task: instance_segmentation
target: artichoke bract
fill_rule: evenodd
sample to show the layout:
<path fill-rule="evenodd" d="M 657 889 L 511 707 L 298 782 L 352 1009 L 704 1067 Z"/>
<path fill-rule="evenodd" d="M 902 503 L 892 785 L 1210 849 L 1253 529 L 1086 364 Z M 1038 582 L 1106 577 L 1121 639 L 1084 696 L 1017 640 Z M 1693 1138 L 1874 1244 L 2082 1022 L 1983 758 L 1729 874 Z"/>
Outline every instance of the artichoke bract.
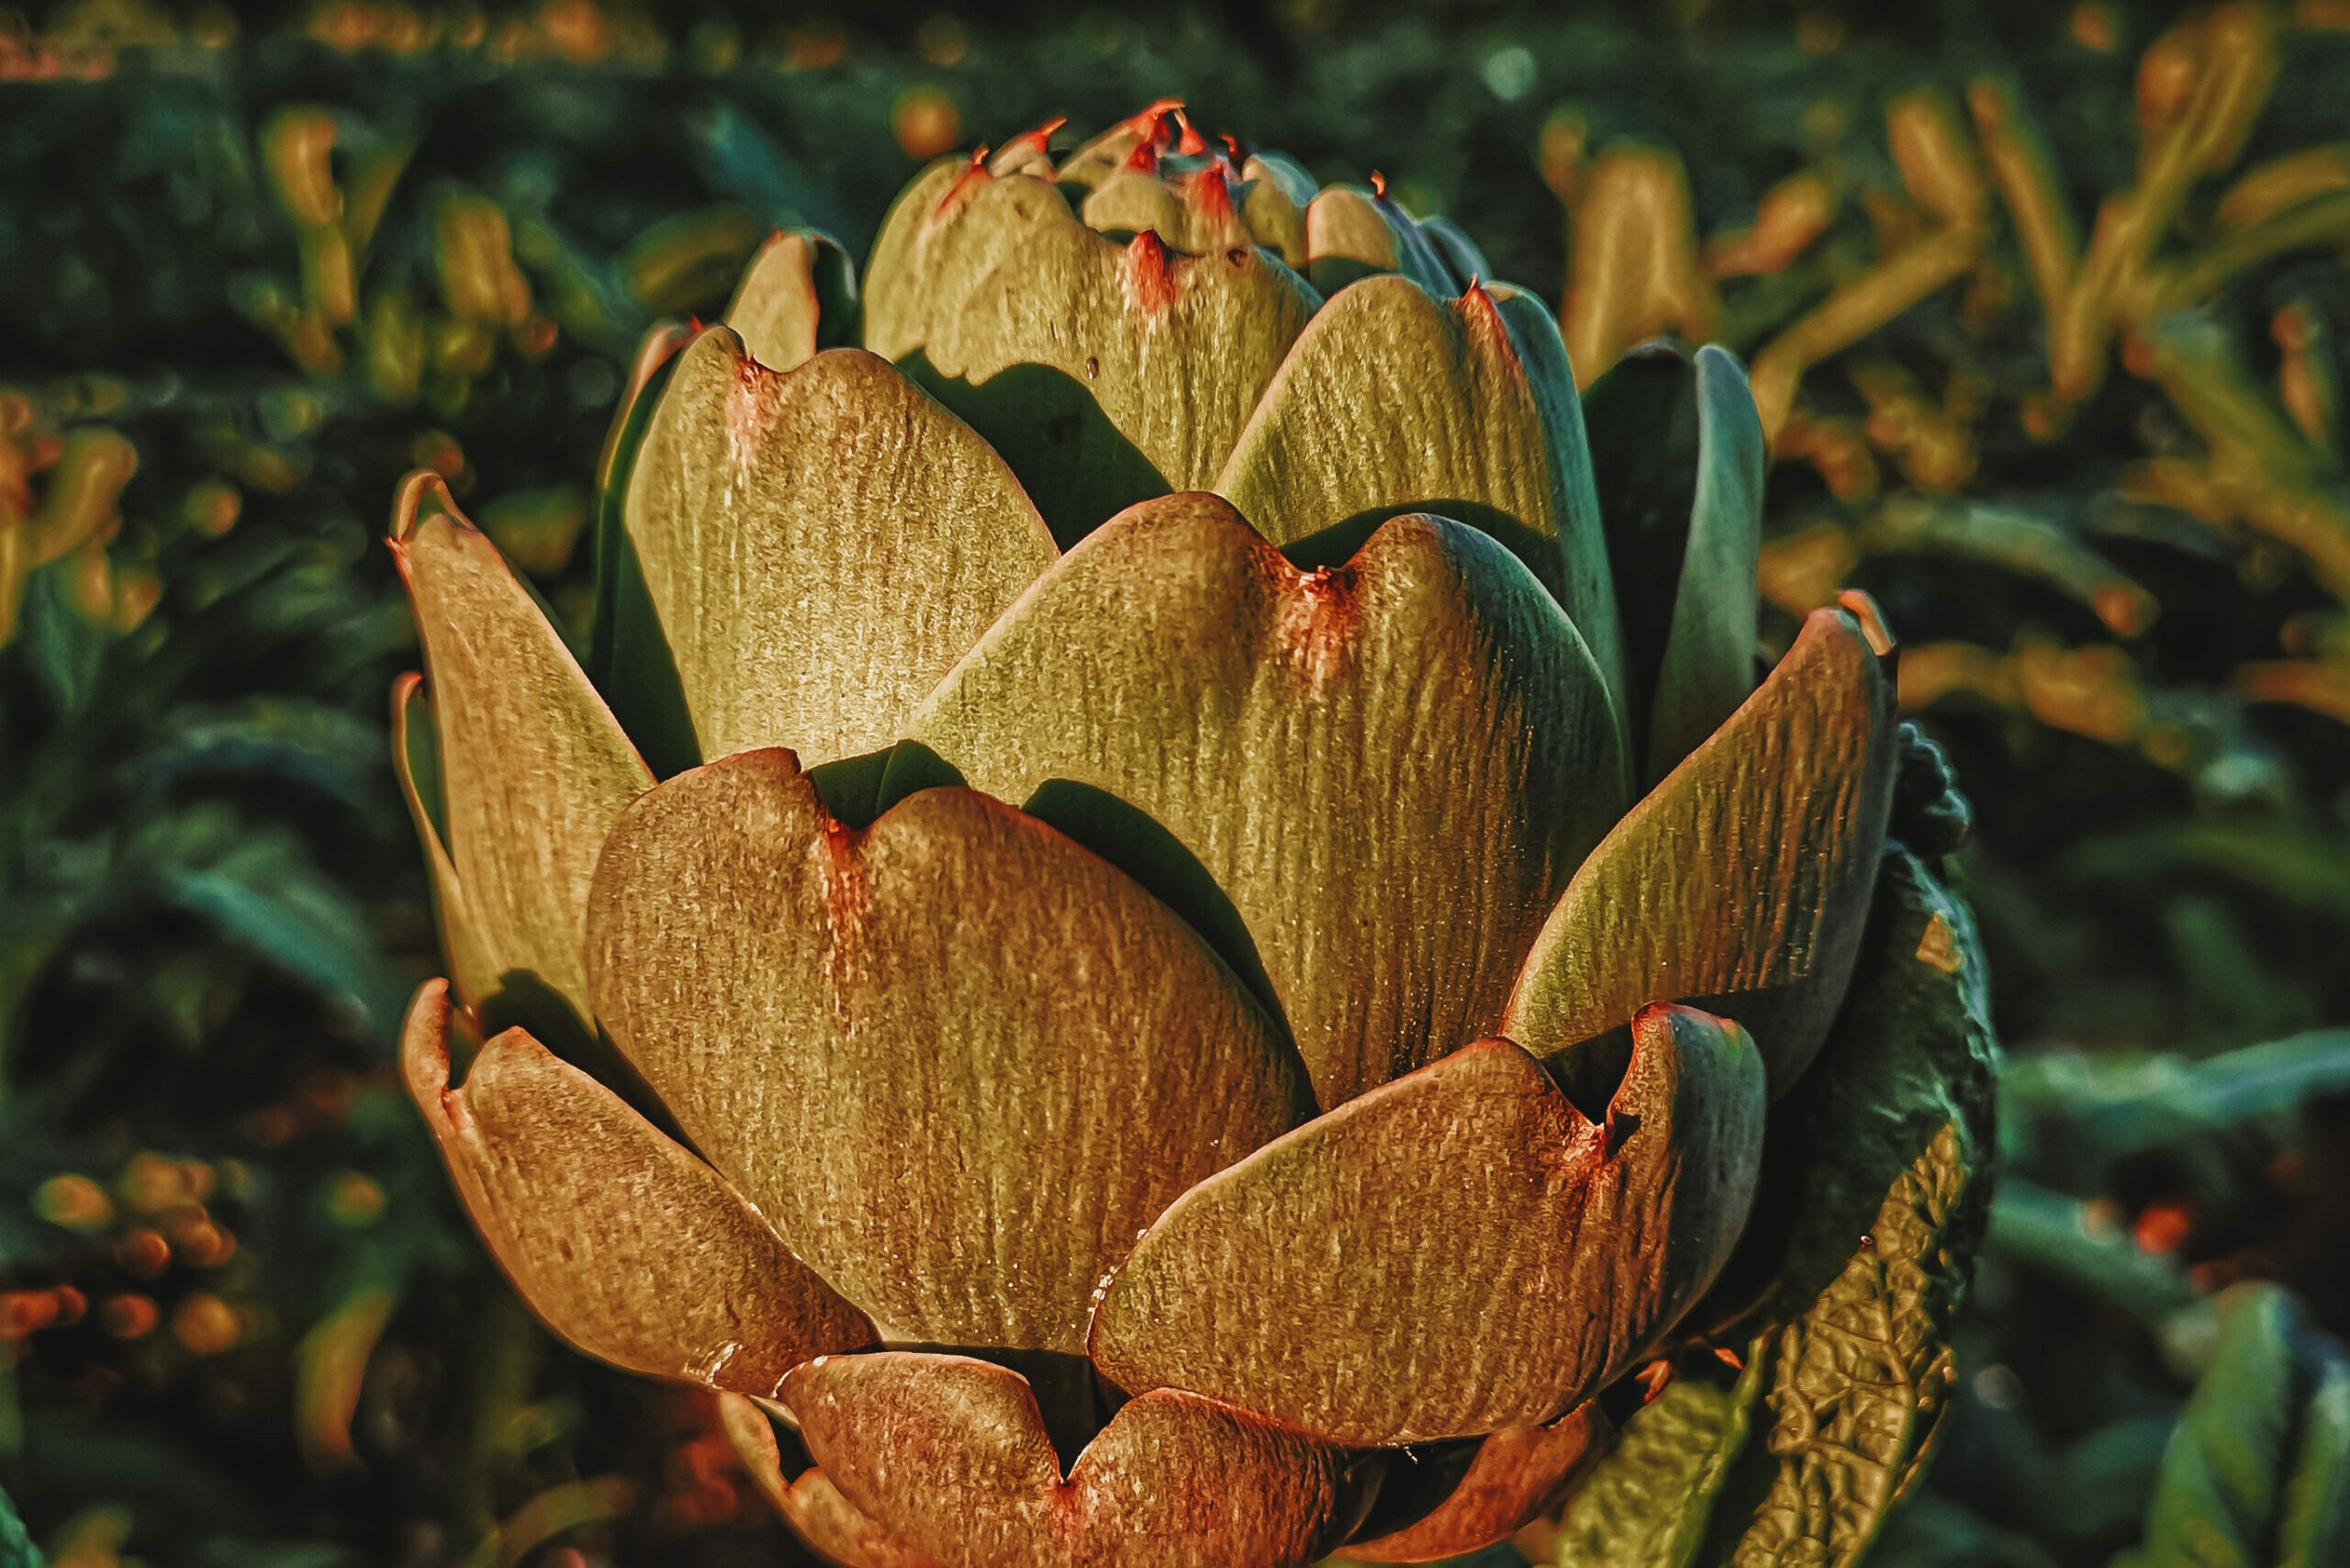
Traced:
<path fill-rule="evenodd" d="M 779 234 L 757 255 L 722 323 L 649 338 L 604 456 L 595 641 L 583 664 L 431 474 L 408 480 L 392 527 L 427 666 L 395 689 L 395 749 L 431 873 L 452 981 L 426 985 L 406 1025 L 404 1071 L 474 1222 L 527 1303 L 563 1338 L 623 1369 L 721 1390 L 736 1440 L 789 1521 L 821 1554 L 850 1565 L 1424 1562 L 1492 1544 L 1558 1503 L 1607 1444 L 1603 1389 L 1762 1310 L 1775 1265 L 1749 1215 L 1807 1189 L 1766 1181 L 1765 1128 L 1835 1028 L 1858 965 L 1932 963 L 1930 985 L 1980 959 L 1949 935 L 1885 958 L 1862 939 L 1917 742 L 1896 723 L 1888 633 L 1864 598 L 1814 613 L 1759 683 L 1754 574 L 1764 449 L 1742 367 L 1721 349 L 1640 351 L 1580 402 L 1556 324 L 1535 296 L 1493 280 L 1465 236 L 1271 156 L 1208 145 L 1165 103 L 1057 160 L 1047 129 L 923 172 L 889 214 L 859 289 L 831 241 Z M 788 1420 L 813 1462 L 788 1467 L 763 1406 Z"/>

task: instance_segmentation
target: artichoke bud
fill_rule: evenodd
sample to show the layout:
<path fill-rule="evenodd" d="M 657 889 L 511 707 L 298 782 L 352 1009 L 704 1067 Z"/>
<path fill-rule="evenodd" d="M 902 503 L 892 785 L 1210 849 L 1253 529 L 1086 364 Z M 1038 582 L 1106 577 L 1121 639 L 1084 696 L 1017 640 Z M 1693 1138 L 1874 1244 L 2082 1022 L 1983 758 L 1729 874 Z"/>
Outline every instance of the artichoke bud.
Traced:
<path fill-rule="evenodd" d="M 680 229 L 643 251 L 645 279 L 749 257 L 722 321 L 655 328 L 632 364 L 593 488 L 491 501 L 477 532 L 429 474 L 403 490 L 392 543 L 420 623 L 426 668 L 395 692 L 395 754 L 426 857 L 453 986 L 427 985 L 405 1031 L 405 1077 L 472 1218 L 532 1308 L 569 1342 L 620 1367 L 726 1392 L 730 1438 L 796 1532 L 842 1562 L 1105 1564 L 1143 1539 L 1199 1562 L 1416 1561 L 1493 1545 L 1560 1500 L 1607 1435 L 1596 1397 L 1654 1356 L 1740 1254 L 1775 1103 L 1806 1107 L 1814 1056 L 1899 1008 L 1845 1017 L 1922 939 L 1870 917 L 1894 814 L 1931 781 L 1896 722 L 1884 619 L 1863 597 L 1817 610 L 1758 686 L 1754 603 L 1762 437 L 1742 365 L 1719 348 L 1635 355 L 1581 398 L 1558 322 L 1451 226 L 1198 132 L 1167 100 L 1054 160 L 1056 123 L 922 172 L 889 211 L 862 275 L 821 235 Z M 503 218 L 462 192 L 443 203 L 441 261 L 453 324 L 509 321 Z M 588 528 L 599 564 L 594 648 L 576 663 L 507 559 L 550 566 Z M 818 1468 L 790 1478 L 754 1399 L 788 1410 Z M 460 1085 L 449 1082 L 449 1036 L 513 1019 Z M 1617 179 L 1603 155 L 1580 188 L 1654 198 L 1656 167 Z M 1954 900 L 1886 882 L 1935 903 L 1950 957 L 1967 933 Z M 1916 1070 L 1928 1092 L 1974 1058 L 1945 1050 Z"/>

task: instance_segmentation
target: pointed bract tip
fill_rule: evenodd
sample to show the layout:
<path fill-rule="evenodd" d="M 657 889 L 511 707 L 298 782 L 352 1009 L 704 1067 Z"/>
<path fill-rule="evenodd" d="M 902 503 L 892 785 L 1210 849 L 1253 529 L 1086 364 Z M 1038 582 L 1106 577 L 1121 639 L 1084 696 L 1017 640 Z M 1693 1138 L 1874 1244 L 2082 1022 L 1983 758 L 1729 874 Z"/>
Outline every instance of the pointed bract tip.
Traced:
<path fill-rule="evenodd" d="M 1477 278 L 1472 277 L 1459 297 L 1457 308 L 1466 329 L 1488 349 L 1496 352 L 1509 363 L 1515 364 L 1518 363 L 1516 345 L 1511 338 L 1506 320 L 1500 313 L 1497 301 Z"/>
<path fill-rule="evenodd" d="M 436 516 L 450 515 L 461 524 L 470 526 L 455 506 L 443 476 L 431 467 L 419 467 L 403 477 L 397 490 L 388 537 L 397 556 L 404 546 L 412 542 L 422 524 Z"/>
<path fill-rule="evenodd" d="M 448 980 L 437 977 L 422 982 L 410 1003 L 403 1027 L 400 1050 L 401 1076 L 411 1099 L 436 1129 L 444 1123 L 446 1113 L 441 1098 L 448 1087 L 450 1070 L 448 1043 L 451 1010 Z"/>
<path fill-rule="evenodd" d="M 1877 602 L 1864 590 L 1847 588 L 1838 594 L 1838 605 L 1855 621 L 1874 653 L 1881 658 L 1892 655 L 1897 647 L 1897 643 Z"/>
<path fill-rule="evenodd" d="M 1000 176 L 1033 172 L 1033 166 L 1039 163 L 1046 165 L 1046 177 L 1050 177 L 1050 140 L 1066 121 L 1066 117 L 1056 117 L 1010 138 L 993 155 L 989 164 L 990 174 Z"/>
<path fill-rule="evenodd" d="M 1229 187 L 1223 168 L 1212 164 L 1194 174 L 1185 185 L 1185 196 L 1194 211 L 1212 218 L 1231 216 L 1233 209 Z"/>
<path fill-rule="evenodd" d="M 925 220 L 926 227 L 934 228 L 946 220 L 969 197 L 970 193 L 994 177 L 984 161 L 985 151 L 983 147 L 965 169 L 939 197 Z"/>
<path fill-rule="evenodd" d="M 1164 245 L 1154 230 L 1143 230 L 1128 245 L 1125 256 L 1125 292 L 1129 307 L 1146 316 L 1156 316 L 1172 305 L 1178 292 L 1176 279 Z"/>

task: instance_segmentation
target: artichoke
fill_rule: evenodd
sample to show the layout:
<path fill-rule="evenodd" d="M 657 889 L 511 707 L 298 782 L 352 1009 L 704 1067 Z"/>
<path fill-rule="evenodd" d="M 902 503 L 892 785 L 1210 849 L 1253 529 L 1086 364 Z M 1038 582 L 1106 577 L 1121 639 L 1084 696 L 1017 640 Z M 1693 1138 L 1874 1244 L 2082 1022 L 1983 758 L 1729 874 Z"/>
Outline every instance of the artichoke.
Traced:
<path fill-rule="evenodd" d="M 1056 162 L 1045 129 L 923 172 L 889 213 L 864 278 L 820 235 L 778 234 L 754 260 L 722 324 L 648 338 L 603 460 L 595 638 L 584 666 L 432 474 L 407 481 L 391 534 L 428 666 L 397 686 L 393 731 L 453 981 L 427 984 L 406 1025 L 404 1073 L 474 1222 L 525 1300 L 560 1337 L 620 1368 L 713 1388 L 789 1520 L 823 1555 L 852 1565 L 1421 1562 L 1498 1541 L 1555 1502 L 1606 1444 L 1600 1392 L 1767 1302 L 1771 1256 L 1728 1270 L 1759 1191 L 1800 1200 L 1818 1174 L 1765 1175 L 1765 1124 L 1828 1039 L 1859 959 L 1899 793 L 1933 832 L 1958 809 L 1896 721 L 1887 632 L 1864 598 L 1814 613 L 1758 685 L 1754 584 L 1764 453 L 1742 368 L 1722 350 L 1641 352 L 1579 398 L 1553 318 L 1532 294 L 1495 282 L 1458 231 L 1196 133 L 1158 104 Z M 1897 932 L 1886 964 L 1968 962 L 1940 915 L 1941 948 Z M 789 1421 L 813 1462 L 794 1479 L 755 1401 Z M 451 1041 L 486 1041 L 451 1088 Z"/>

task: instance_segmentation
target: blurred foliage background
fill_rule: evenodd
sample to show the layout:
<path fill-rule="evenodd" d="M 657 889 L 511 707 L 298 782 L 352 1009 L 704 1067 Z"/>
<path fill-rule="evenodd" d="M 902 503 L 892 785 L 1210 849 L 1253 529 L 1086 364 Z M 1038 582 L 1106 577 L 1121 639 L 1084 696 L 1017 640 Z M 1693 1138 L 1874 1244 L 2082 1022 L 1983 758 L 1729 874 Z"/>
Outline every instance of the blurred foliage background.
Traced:
<path fill-rule="evenodd" d="M 389 1070 L 396 1012 L 434 962 L 424 882 L 386 760 L 384 694 L 416 653 L 379 531 L 397 476 L 436 467 L 576 635 L 593 608 L 580 532 L 598 451 L 638 334 L 662 314 L 713 315 L 771 226 L 817 225 L 861 253 L 895 191 L 925 158 L 1066 114 L 1076 134 L 1174 95 L 1197 120 L 1460 221 L 1505 276 L 1552 297 L 1583 379 L 1650 335 L 1723 340 L 1749 358 L 1774 446 L 1763 579 L 1778 635 L 1846 584 L 1876 592 L 1904 638 L 1903 703 L 1954 756 L 1978 822 L 1957 864 L 1989 941 L 2003 1037 L 2002 1182 L 1938 1463 L 1877 1560 L 1910 1565 L 2293 1562 L 2294 1514 L 2350 1461 L 2350 526 L 2340 392 L 2350 307 L 2350 4 L 1848 4 L 1337 0 L 976 10 L 891 0 L 788 12 L 559 0 L 520 10 L 340 2 L 263 11 L 88 0 L 0 19 L 0 1483 L 52 1563 L 271 1567 L 791 1562 L 700 1398 L 612 1375 L 554 1346 L 515 1305 L 459 1217 Z M 0 1518 L 0 1564 L 33 1560 Z"/>

